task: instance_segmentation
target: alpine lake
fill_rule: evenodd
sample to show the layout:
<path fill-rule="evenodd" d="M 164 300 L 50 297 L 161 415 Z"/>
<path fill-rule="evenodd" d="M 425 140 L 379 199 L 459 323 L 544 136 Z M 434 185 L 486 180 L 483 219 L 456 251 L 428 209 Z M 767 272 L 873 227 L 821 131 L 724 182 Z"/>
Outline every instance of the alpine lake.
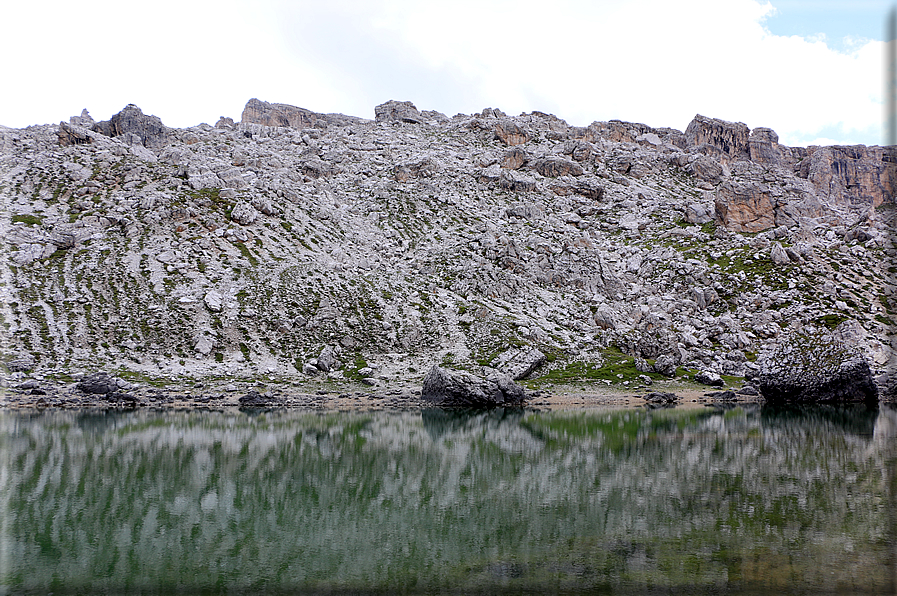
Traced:
<path fill-rule="evenodd" d="M 555 409 L 322 411 L 289 409 L 151 410 L 0 410 L 0 594 L 593 594 L 894 594 L 897 590 L 897 409 L 885 406 L 778 408 L 752 404 L 717 407 Z"/>

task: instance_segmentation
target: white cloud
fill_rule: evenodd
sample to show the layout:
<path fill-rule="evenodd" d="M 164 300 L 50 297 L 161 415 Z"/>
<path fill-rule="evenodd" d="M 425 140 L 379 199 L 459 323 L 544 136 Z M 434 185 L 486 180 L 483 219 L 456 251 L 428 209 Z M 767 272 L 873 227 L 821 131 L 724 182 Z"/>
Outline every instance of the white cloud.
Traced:
<path fill-rule="evenodd" d="M 785 144 L 837 134 L 875 144 L 869 132 L 879 130 L 882 111 L 882 43 L 855 39 L 839 53 L 823 41 L 771 35 L 762 25 L 774 7 L 751 0 L 635 0 L 628 2 L 557 0 L 550 5 L 536 0 L 425 2 L 406 0 L 337 1 L 233 0 L 212 3 L 165 0 L 130 13 L 129 4 L 94 0 L 82 3 L 16 3 L 14 20 L 18 22 L 0 42 L 7 80 L 20 82 L 21 94 L 0 98 L 0 122 L 17 126 L 63 119 L 85 107 L 104 119 L 131 101 L 176 127 L 214 120 L 221 114 L 237 117 L 249 97 L 372 118 L 374 105 L 390 99 L 412 100 L 422 109 L 470 113 L 491 105 L 512 113 L 536 110 L 552 112 L 574 124 L 616 118 L 684 129 L 695 113 L 776 129 Z"/>

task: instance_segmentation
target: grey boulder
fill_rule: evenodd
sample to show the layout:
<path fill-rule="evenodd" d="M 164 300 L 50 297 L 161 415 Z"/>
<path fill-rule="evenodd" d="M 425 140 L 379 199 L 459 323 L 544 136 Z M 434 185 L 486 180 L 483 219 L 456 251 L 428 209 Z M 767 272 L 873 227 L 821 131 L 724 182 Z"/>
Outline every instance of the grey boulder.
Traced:
<path fill-rule="evenodd" d="M 77 385 L 77 389 L 85 393 L 94 394 L 109 394 L 117 392 L 119 389 L 118 380 L 106 373 L 97 373 L 84 377 Z"/>
<path fill-rule="evenodd" d="M 446 369 L 435 365 L 423 379 L 422 400 L 432 405 L 458 407 L 490 407 L 522 404 L 526 399 L 525 391 L 506 374 L 494 372 L 485 378 L 466 372 Z"/>
<path fill-rule="evenodd" d="M 768 402 L 812 403 L 839 402 L 878 402 L 878 390 L 868 364 L 862 355 L 850 349 L 830 335 L 814 333 L 791 336 L 775 350 L 761 360 L 760 365 L 759 392 Z"/>

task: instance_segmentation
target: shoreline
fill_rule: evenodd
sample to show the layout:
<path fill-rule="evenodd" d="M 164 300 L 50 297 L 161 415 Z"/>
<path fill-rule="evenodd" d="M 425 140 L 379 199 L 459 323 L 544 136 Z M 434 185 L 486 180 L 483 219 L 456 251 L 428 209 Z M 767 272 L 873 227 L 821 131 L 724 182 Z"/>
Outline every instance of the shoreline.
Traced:
<path fill-rule="evenodd" d="M 86 409 L 126 409 L 203 410 L 224 408 L 305 409 L 320 411 L 356 410 L 423 409 L 431 406 L 421 399 L 420 384 L 396 383 L 375 387 L 347 381 L 297 384 L 260 381 L 238 381 L 210 384 L 199 382 L 161 387 L 135 385 L 119 393 L 107 394 L 89 394 L 76 388 L 77 383 L 30 379 L 16 385 L 0 388 L 0 410 Z M 760 395 L 731 394 L 738 388 L 701 386 L 674 380 L 648 386 L 628 387 L 584 384 L 580 383 L 562 384 L 555 383 L 527 391 L 528 398 L 524 403 L 511 406 L 539 410 L 589 409 L 598 407 L 649 408 L 718 405 L 762 404 L 766 401 Z M 656 397 L 658 393 L 675 395 L 675 399 Z M 656 400 L 645 399 L 654 392 Z"/>

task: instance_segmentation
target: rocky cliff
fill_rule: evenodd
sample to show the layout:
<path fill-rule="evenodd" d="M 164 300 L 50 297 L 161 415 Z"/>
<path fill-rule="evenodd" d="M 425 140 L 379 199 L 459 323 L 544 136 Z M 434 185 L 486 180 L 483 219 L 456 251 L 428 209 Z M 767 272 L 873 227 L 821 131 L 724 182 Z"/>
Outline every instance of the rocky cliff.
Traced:
<path fill-rule="evenodd" d="M 728 375 L 754 374 L 758 356 L 775 348 L 787 331 L 824 328 L 861 350 L 877 375 L 883 373 L 892 354 L 888 336 L 895 317 L 891 235 L 897 156 L 894 147 L 785 147 L 773 130 L 696 116 L 685 132 L 613 120 L 579 127 L 540 111 L 513 117 L 491 107 L 472 115 L 419 111 L 411 102 L 386 102 L 369 120 L 251 99 L 238 123 L 224 116 L 215 124 L 173 130 L 131 104 L 107 122 L 94 122 L 86 111 L 65 123 L 0 130 L 3 359 L 11 371 L 31 369 L 59 374 L 101 368 L 149 376 L 267 376 L 300 381 L 316 374 L 388 382 L 396 376 L 420 377 L 435 362 L 476 370 L 514 349 L 536 349 L 550 357 L 538 374 L 601 376 L 618 355 L 675 373 L 698 368 Z"/>

